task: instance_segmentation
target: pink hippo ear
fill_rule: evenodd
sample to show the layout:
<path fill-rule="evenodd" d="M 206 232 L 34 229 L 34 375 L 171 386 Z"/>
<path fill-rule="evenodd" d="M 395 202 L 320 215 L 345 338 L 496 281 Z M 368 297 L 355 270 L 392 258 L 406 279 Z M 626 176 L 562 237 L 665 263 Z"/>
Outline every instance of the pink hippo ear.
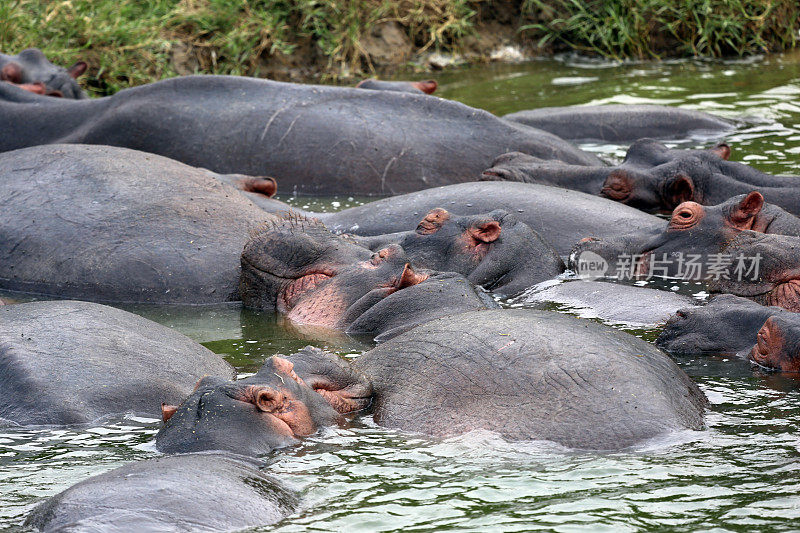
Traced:
<path fill-rule="evenodd" d="M 710 149 L 709 151 L 724 160 L 729 160 L 731 152 L 730 146 L 725 143 L 721 143 Z"/>
<path fill-rule="evenodd" d="M 621 202 L 626 200 L 631 194 L 633 186 L 632 180 L 629 174 L 625 170 L 615 169 L 609 173 L 604 183 L 600 195 L 610 199 Z"/>
<path fill-rule="evenodd" d="M 85 73 L 88 67 L 87 63 L 83 61 L 79 61 L 67 69 L 67 73 L 74 79 L 76 79 Z"/>
<path fill-rule="evenodd" d="M 178 406 L 161 403 L 162 418 L 163 422 L 167 422 L 178 410 Z"/>
<path fill-rule="evenodd" d="M 0 70 L 0 80 L 18 84 L 22 84 L 22 70 L 21 66 L 17 63 L 12 61 L 3 66 Z"/>
<path fill-rule="evenodd" d="M 243 191 L 258 193 L 270 197 L 274 196 L 277 191 L 277 183 L 275 179 L 270 177 L 253 177 L 249 178 L 243 178 L 240 182 L 240 187 Z"/>
<path fill-rule="evenodd" d="M 424 81 L 420 81 L 412 82 L 413 86 L 426 94 L 433 94 L 436 90 L 439 84 L 434 80 L 426 80 Z"/>
<path fill-rule="evenodd" d="M 397 285 L 398 290 L 418 284 L 428 279 L 428 275 L 418 273 L 413 269 L 409 263 L 406 263 Z"/>
<path fill-rule="evenodd" d="M 501 225 L 496 220 L 484 220 L 486 221 L 481 221 L 474 224 L 467 230 L 472 238 L 485 243 L 490 243 L 496 241 L 500 236 L 502 229 Z"/>
<path fill-rule="evenodd" d="M 450 217 L 450 213 L 446 210 L 442 208 L 435 208 L 429 211 L 418 225 L 416 229 L 416 233 L 422 235 L 427 235 L 432 234 L 438 231 Z"/>
<path fill-rule="evenodd" d="M 665 184 L 664 193 L 663 198 L 667 208 L 671 210 L 684 202 L 695 201 L 695 187 L 692 178 L 685 174 L 679 173 Z"/>
<path fill-rule="evenodd" d="M 762 194 L 757 191 L 752 191 L 731 211 L 731 223 L 736 227 L 740 229 L 752 229 L 752 220 L 759 214 L 763 207 L 764 201 Z"/>

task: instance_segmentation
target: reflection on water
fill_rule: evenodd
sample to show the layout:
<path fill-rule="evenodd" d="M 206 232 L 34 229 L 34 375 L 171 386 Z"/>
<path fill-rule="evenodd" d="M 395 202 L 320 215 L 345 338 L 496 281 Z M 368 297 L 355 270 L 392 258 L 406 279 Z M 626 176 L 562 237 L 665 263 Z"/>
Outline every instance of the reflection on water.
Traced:
<path fill-rule="evenodd" d="M 742 357 L 677 357 L 677 363 L 698 382 L 711 401 L 707 431 L 677 435 L 632 451 L 609 454 L 575 453 L 544 443 L 509 443 L 482 431 L 442 442 L 379 428 L 368 419 L 356 420 L 348 427 L 325 430 L 298 447 L 271 455 L 268 469 L 304 493 L 304 507 L 279 525 L 279 530 L 396 531 L 440 529 L 496 530 L 632 530 L 662 527 L 702 530 L 796 530 L 800 514 L 800 380 L 756 371 Z M 666 103 L 715 112 L 740 121 L 740 127 L 725 139 L 733 146 L 733 157 L 768 172 L 800 174 L 800 53 L 757 60 L 722 62 L 694 61 L 615 65 L 572 58 L 519 65 L 484 65 L 441 74 L 441 95 L 502 114 L 534 107 L 606 103 Z M 17 528 L 30 508 L 44 498 L 94 474 L 156 453 L 151 442 L 159 421 L 123 418 L 76 428 L 0 428 L 0 529 Z M 264 359 L 276 353 L 291 353 L 309 343 L 345 355 L 361 352 L 369 346 L 338 335 L 309 338 L 319 333 L 293 329 L 271 314 L 249 311 L 235 305 L 185 308 L 133 307 L 134 311 L 185 333 L 226 357 L 244 375 L 254 372 Z M 288 198 L 295 206 L 312 211 L 338 210 L 365 200 L 348 198 Z M 700 285 L 652 282 L 650 286 L 701 299 L 707 296 Z M 585 147 L 611 159 L 624 157 L 625 146 L 595 145 Z M 659 329 L 622 326 L 617 326 L 652 342 Z M 707 146 L 719 139 L 695 139 L 682 146 Z"/>

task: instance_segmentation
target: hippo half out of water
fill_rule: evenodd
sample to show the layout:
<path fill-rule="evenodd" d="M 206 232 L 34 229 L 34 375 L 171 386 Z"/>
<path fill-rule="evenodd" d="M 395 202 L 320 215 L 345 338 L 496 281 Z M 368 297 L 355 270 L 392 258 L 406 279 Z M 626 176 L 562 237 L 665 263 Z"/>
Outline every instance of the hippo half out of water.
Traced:
<path fill-rule="evenodd" d="M 224 174 L 270 175 L 279 180 L 283 191 L 324 194 L 397 194 L 476 179 L 495 157 L 511 150 L 580 165 L 603 165 L 599 159 L 548 133 L 501 120 L 490 113 L 447 100 L 393 91 L 375 91 L 352 88 L 293 84 L 250 78 L 219 76 L 190 76 L 170 79 L 121 91 L 110 97 L 80 101 L 49 99 L 0 84 L 0 121 L 7 126 L 0 131 L 0 152 L 41 144 L 64 143 L 103 144 L 130 148 L 158 154 Z"/>

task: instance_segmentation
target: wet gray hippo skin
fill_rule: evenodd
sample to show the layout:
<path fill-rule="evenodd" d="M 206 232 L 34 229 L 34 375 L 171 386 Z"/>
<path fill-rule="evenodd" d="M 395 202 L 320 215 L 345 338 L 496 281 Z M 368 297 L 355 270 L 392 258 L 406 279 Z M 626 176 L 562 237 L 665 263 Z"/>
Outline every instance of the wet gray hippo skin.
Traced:
<path fill-rule="evenodd" d="M 413 81 L 384 81 L 373 79 L 367 79 L 357 83 L 356 88 L 387 91 L 406 92 L 418 94 L 433 94 L 439 86 L 435 80 Z"/>
<path fill-rule="evenodd" d="M 795 373 L 800 372 L 800 314 L 788 311 L 779 307 L 764 306 L 747 299 L 731 295 L 715 295 L 705 306 L 689 309 L 681 309 L 668 322 L 655 344 L 669 353 L 686 355 L 705 354 L 738 354 L 746 357 L 761 368 Z"/>
<path fill-rule="evenodd" d="M 47 99 L 9 87 L 0 87 L 0 120 L 9 126 L 0 131 L 0 152 L 38 144 L 63 143 L 105 144 L 151 152 L 222 174 L 267 175 L 278 180 L 282 190 L 314 194 L 397 194 L 476 179 L 497 155 L 513 150 L 575 164 L 602 165 L 597 158 L 548 133 L 503 121 L 487 112 L 450 101 L 406 93 L 284 83 L 258 79 L 221 76 L 190 76 L 170 79 L 121 91 L 111 97 L 82 101 Z"/>
<path fill-rule="evenodd" d="M 439 207 L 457 215 L 476 215 L 498 209 L 505 210 L 527 225 L 553 246 L 560 255 L 567 255 L 577 241 L 584 237 L 609 238 L 632 228 L 655 231 L 663 230 L 665 224 L 663 220 L 635 209 L 597 197 L 575 191 L 535 184 L 500 182 L 474 182 L 441 187 L 381 200 L 335 213 L 321 213 L 312 215 L 320 219 L 333 231 L 368 236 L 405 231 L 415 226 L 432 209 Z"/>
<path fill-rule="evenodd" d="M 41 84 L 42 94 L 70 99 L 86 99 L 87 95 L 76 82 L 76 78 L 82 75 L 87 69 L 87 64 L 81 60 L 67 69 L 53 64 L 44 55 L 39 49 L 31 48 L 22 51 L 16 55 L 7 55 L 0 53 L 0 81 L 5 81 L 16 85 L 31 86 Z M 23 89 L 33 92 L 34 88 L 23 87 Z"/>
<path fill-rule="evenodd" d="M 175 331 L 130 313 L 98 304 L 71 301 L 43 302 L 0 306 L 0 423 L 26 425 L 87 423 L 107 415 L 131 413 L 152 417 L 159 416 L 161 402 L 179 402 L 203 375 L 214 375 L 229 379 L 235 375 L 233 369 L 217 355 Z"/>
<path fill-rule="evenodd" d="M 394 243 L 372 251 L 343 236 L 334 235 L 317 220 L 298 217 L 290 217 L 266 226 L 254 235 L 242 252 L 242 274 L 240 282 L 240 292 L 244 305 L 251 308 L 278 311 L 294 324 L 347 331 L 356 334 L 378 335 L 417 323 L 427 318 L 464 310 L 486 307 L 489 299 L 482 297 L 466 279 L 456 274 L 442 274 L 427 270 L 415 270 L 402 248 Z"/>
<path fill-rule="evenodd" d="M 40 146 L 0 155 L 0 197 L 5 198 L 0 223 L 0 289 L 106 302 L 186 303 L 201 304 L 238 300 L 239 258 L 251 230 L 273 218 L 206 170 L 193 168 L 156 155 L 112 147 L 76 145 Z"/>
<path fill-rule="evenodd" d="M 680 309 L 694 307 L 693 298 L 666 291 L 608 282 L 575 280 L 561 283 L 531 293 L 527 293 L 513 301 L 518 302 L 553 302 L 578 311 L 583 318 L 598 318 L 606 322 L 631 326 L 652 327 L 665 322 Z"/>
<path fill-rule="evenodd" d="M 535 284 L 554 277 L 564 271 L 564 264 L 552 246 L 528 226 L 506 211 L 496 210 L 489 213 L 471 216 L 458 216 L 436 207 L 424 216 L 415 230 L 371 237 L 355 237 L 356 241 L 375 251 L 390 244 L 399 244 L 415 266 L 439 271 L 460 273 L 472 282 L 500 295 L 514 295 Z"/>
<path fill-rule="evenodd" d="M 227 531 L 251 527 L 272 525 L 295 511 L 299 504 L 298 495 L 274 478 L 263 473 L 253 464 L 233 455 L 215 453 L 178 455 L 135 462 L 85 480 L 69 488 L 33 509 L 24 525 L 44 532 L 71 531 Z"/>
<path fill-rule="evenodd" d="M 630 143 L 642 138 L 667 139 L 685 139 L 694 135 L 717 136 L 730 132 L 736 127 L 733 122 L 704 112 L 659 105 L 605 105 L 603 106 L 581 106 L 553 107 L 522 111 L 505 115 L 503 119 L 538 128 L 568 140 L 597 141 L 620 143 Z"/>
<path fill-rule="evenodd" d="M 547 312 L 528 310 L 488 310 L 459 314 L 423 324 L 359 356 L 352 366 L 368 379 L 325 384 L 325 363 L 315 361 L 326 354 L 307 350 L 291 357 L 298 375 L 333 390 L 366 382 L 372 386 L 372 411 L 378 425 L 447 438 L 477 429 L 492 430 L 511 440 L 549 440 L 572 448 L 615 451 L 676 430 L 702 429 L 705 397 L 691 380 L 667 356 L 643 340 L 597 324 Z"/>

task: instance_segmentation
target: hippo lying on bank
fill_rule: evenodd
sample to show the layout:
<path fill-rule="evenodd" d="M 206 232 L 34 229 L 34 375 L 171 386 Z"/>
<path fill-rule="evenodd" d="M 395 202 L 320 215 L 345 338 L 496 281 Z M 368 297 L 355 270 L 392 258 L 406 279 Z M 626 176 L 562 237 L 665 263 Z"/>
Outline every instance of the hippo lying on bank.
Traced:
<path fill-rule="evenodd" d="M 295 511 L 299 504 L 298 496 L 273 477 L 265 475 L 254 465 L 239 457 L 216 453 L 212 454 L 195 454 L 160 457 L 132 463 L 82 481 L 37 506 L 26 519 L 25 526 L 45 532 L 66 531 L 225 531 L 272 525 Z"/>
<path fill-rule="evenodd" d="M 367 352 L 350 364 L 332 355 L 310 347 L 286 359 L 274 357 L 251 381 L 204 383 L 172 415 L 157 436 L 157 444 L 163 451 L 181 451 L 204 445 L 227 448 L 245 441 L 263 442 L 288 433 L 312 432 L 318 425 L 307 422 L 320 412 L 319 399 L 325 398 L 338 413 L 356 412 L 371 404 L 374 420 L 378 425 L 440 437 L 451 437 L 479 429 L 494 431 L 511 440 L 549 440 L 568 447 L 591 450 L 622 450 L 673 431 L 703 429 L 704 394 L 667 356 L 644 341 L 611 328 L 553 313 L 529 310 L 486 310 L 464 313 L 425 323 Z M 307 401 L 297 390 L 314 389 L 319 397 Z M 252 408 L 236 398 L 254 396 Z M 272 418 L 289 418 L 281 425 Z"/>
<path fill-rule="evenodd" d="M 672 354 L 742 354 L 761 368 L 795 373 L 800 372 L 800 314 L 777 307 L 764 306 L 747 299 L 731 295 L 716 295 L 704 306 L 691 309 L 681 309 L 668 322 L 656 342 L 659 347 Z"/>
<path fill-rule="evenodd" d="M 283 190 L 322 194 L 394 194 L 476 179 L 495 157 L 512 149 L 573 164 L 600 165 L 601 160 L 550 134 L 501 120 L 490 113 L 447 100 L 391 91 L 372 91 L 343 87 L 304 85 L 230 76 L 189 76 L 170 79 L 124 90 L 110 97 L 81 101 L 46 99 L 0 83 L 0 121 L 7 126 L 0 131 L 0 152 L 41 144 L 78 143 L 120 146 L 154 153 L 223 174 L 237 173 L 277 178 Z"/>
<path fill-rule="evenodd" d="M 418 94 L 432 94 L 436 91 L 438 84 L 435 80 L 413 81 L 383 81 L 375 79 L 365 79 L 357 84 L 356 88 L 375 90 L 402 92 L 406 92 Z"/>
<path fill-rule="evenodd" d="M 427 270 L 414 270 L 401 246 L 391 244 L 374 252 L 343 237 L 334 235 L 318 221 L 301 217 L 289 217 L 266 226 L 247 243 L 241 257 L 242 272 L 239 291 L 244 305 L 251 308 L 281 312 L 294 324 L 345 330 L 351 333 L 378 335 L 435 316 L 488 307 L 490 299 L 479 296 L 474 287 L 462 277 L 451 274 L 445 275 Z M 508 272 L 494 267 L 495 283 Z M 513 257 L 504 258 L 509 268 L 514 269 Z M 413 311 L 421 305 L 430 306 L 419 314 Z M 443 254 L 451 255 L 452 251 L 442 250 Z"/>
<path fill-rule="evenodd" d="M 0 423 L 16 425 L 71 424 L 90 422 L 104 416 L 131 413 L 153 417 L 158 415 L 160 402 L 176 402 L 188 394 L 197 380 L 207 374 L 229 379 L 235 375 L 232 367 L 212 352 L 173 330 L 127 312 L 97 304 L 72 301 L 42 301 L 0 307 Z"/>
<path fill-rule="evenodd" d="M 87 64 L 81 60 L 67 69 L 51 63 L 39 49 L 31 48 L 22 51 L 14 56 L 7 55 L 0 53 L 0 81 L 6 81 L 28 91 L 38 94 L 74 99 L 85 99 L 88 97 L 75 80 L 87 70 Z"/>
<path fill-rule="evenodd" d="M 733 196 L 757 190 L 769 201 L 796 215 L 800 213 L 800 178 L 793 176 L 771 176 L 741 163 L 727 161 L 731 150 L 724 144 L 708 150 L 673 150 L 651 139 L 643 139 L 631 145 L 622 164 L 614 167 L 582 167 L 543 160 L 520 153 L 504 154 L 496 159 L 492 167 L 483 172 L 482 180 L 518 181 L 562 187 L 603 196 L 648 212 L 670 212 L 683 201 L 694 201 L 704 205 L 710 205 L 722 202 Z"/>
<path fill-rule="evenodd" d="M 185 303 L 200 304 L 238 300 L 239 259 L 251 229 L 275 219 L 219 180 L 218 175 L 158 156 L 115 147 L 71 145 L 39 146 L 0 155 L 0 196 L 3 200 L 3 212 L 0 218 L 0 289 L 105 302 Z"/>
<path fill-rule="evenodd" d="M 718 137 L 731 132 L 736 127 L 733 122 L 704 112 L 661 105 L 604 105 L 600 106 L 582 106 L 552 107 L 521 111 L 503 116 L 503 119 L 537 128 L 551 133 L 565 139 L 575 141 L 596 141 L 626 144 L 643 138 L 664 139 L 685 139 L 697 136 L 707 137 L 712 136 Z"/>

